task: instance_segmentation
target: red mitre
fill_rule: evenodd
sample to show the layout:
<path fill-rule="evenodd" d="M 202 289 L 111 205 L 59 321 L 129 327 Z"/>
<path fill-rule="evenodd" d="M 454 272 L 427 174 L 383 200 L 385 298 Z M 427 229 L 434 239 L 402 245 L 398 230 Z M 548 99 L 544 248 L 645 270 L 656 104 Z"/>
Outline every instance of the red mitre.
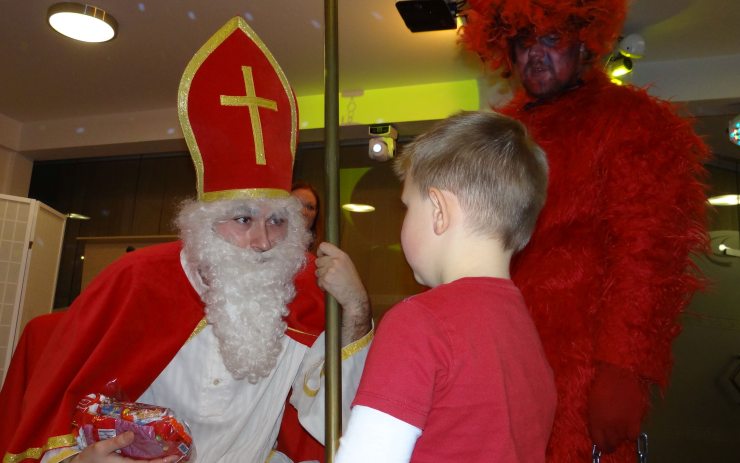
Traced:
<path fill-rule="evenodd" d="M 288 197 L 290 190 L 297 135 L 297 108 L 294 95 L 285 75 L 265 45 L 241 17 L 235 17 L 218 30 L 191 59 L 181 79 L 178 96 L 178 110 L 181 126 L 196 169 L 198 200 L 213 201 L 223 199 Z"/>

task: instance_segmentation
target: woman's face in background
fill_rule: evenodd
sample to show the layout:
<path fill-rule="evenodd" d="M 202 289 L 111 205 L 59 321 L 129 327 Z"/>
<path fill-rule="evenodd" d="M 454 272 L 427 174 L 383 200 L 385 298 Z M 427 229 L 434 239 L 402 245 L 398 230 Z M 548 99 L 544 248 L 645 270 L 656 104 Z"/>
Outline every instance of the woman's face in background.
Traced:
<path fill-rule="evenodd" d="M 306 222 L 307 229 L 312 229 L 318 212 L 317 207 L 317 199 L 309 189 L 303 188 L 299 188 L 292 191 L 291 195 L 297 198 L 300 202 L 302 206 L 302 214 Z"/>

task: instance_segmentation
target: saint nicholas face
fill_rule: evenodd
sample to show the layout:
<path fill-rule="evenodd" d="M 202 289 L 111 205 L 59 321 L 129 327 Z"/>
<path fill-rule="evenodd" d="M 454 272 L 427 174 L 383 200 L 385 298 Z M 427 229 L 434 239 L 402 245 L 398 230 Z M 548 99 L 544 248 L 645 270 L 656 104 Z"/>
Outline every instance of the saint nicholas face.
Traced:
<path fill-rule="evenodd" d="M 288 230 L 288 222 L 284 214 L 266 205 L 251 207 L 236 212 L 232 218 L 218 221 L 213 228 L 215 232 L 227 241 L 237 247 L 263 252 L 271 249 L 286 237 Z"/>

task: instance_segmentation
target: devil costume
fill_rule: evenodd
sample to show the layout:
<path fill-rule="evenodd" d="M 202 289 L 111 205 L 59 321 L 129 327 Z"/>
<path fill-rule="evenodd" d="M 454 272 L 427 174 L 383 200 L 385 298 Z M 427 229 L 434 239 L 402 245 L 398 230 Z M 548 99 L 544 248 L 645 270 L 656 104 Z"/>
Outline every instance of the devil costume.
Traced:
<path fill-rule="evenodd" d="M 609 407 L 635 407 L 631 426 L 638 427 L 648 405 L 648 384 L 666 385 L 671 363 L 671 342 L 679 332 L 678 316 L 700 284 L 689 255 L 706 247 L 703 166 L 709 152 L 688 121 L 678 116 L 671 104 L 651 97 L 642 89 L 614 84 L 599 69 L 592 69 L 573 87 L 546 101 L 538 101 L 522 91 L 501 111 L 523 122 L 547 155 L 550 168 L 548 198 L 529 245 L 512 262 L 512 276 L 528 304 L 554 372 L 558 391 L 558 406 L 548 450 L 548 461 L 562 463 L 590 461 L 592 444 L 588 425 L 610 414 Z M 595 56 L 603 54 L 614 40 L 624 18 L 625 2 L 610 0 L 572 2 L 473 0 L 464 39 L 468 47 L 480 53 L 494 68 L 511 69 L 509 45 L 520 29 L 539 34 L 555 31 L 585 44 Z M 628 404 L 616 403 L 595 410 L 591 400 L 616 395 L 621 379 L 640 385 L 638 394 L 628 394 Z M 635 443 L 621 445 L 614 454 L 602 456 L 602 462 L 634 462 Z"/>

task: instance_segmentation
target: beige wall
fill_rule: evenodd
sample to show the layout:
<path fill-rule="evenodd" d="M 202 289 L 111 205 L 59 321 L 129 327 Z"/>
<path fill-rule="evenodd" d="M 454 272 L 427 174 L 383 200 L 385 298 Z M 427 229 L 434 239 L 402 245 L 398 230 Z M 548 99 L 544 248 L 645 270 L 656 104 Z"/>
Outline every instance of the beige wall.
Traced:
<path fill-rule="evenodd" d="M 27 197 L 30 183 L 33 162 L 29 159 L 20 154 L 0 146 L 0 194 L 5 194 L 14 196 Z"/>
<path fill-rule="evenodd" d="M 16 152 L 20 151 L 20 144 L 22 127 L 21 123 L 2 114 L 0 114 L 0 146 L 12 150 Z"/>
<path fill-rule="evenodd" d="M 737 77 L 740 73 L 740 55 L 729 55 L 698 59 L 688 59 L 684 60 L 643 62 L 638 61 L 634 62 L 634 70 L 626 81 L 640 87 L 648 87 L 648 92 L 659 98 L 682 102 L 729 99 L 734 100 L 738 99 Z"/>
<path fill-rule="evenodd" d="M 26 197 L 28 193 L 33 163 L 30 159 L 20 154 L 20 147 L 22 131 L 22 124 L 0 113 L 0 194 L 6 194 L 16 196 Z"/>

